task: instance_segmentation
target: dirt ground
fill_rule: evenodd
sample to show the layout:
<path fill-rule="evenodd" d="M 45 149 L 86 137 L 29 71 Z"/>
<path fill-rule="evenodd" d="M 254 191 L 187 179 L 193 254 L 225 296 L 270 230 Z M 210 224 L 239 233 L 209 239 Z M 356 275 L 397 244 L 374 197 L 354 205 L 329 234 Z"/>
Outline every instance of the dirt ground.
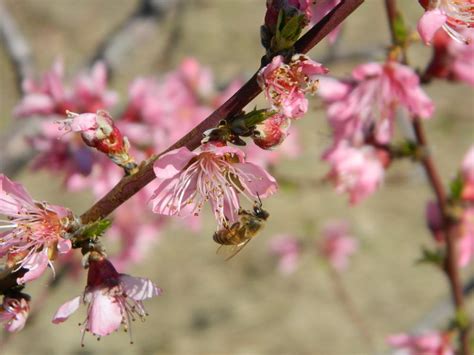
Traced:
<path fill-rule="evenodd" d="M 170 227 L 145 263 L 135 266 L 129 273 L 152 278 L 165 290 L 163 296 L 145 303 L 150 315 L 145 322 L 133 324 L 134 345 L 129 345 L 127 334 L 114 334 L 97 342 L 89 335 L 84 348 L 80 348 L 80 328 L 77 323 L 83 321 L 83 312 L 59 327 L 49 322 L 58 305 L 83 291 L 82 281 L 66 281 L 46 299 L 38 315 L 24 331 L 9 338 L 1 354 L 304 354 L 345 355 L 385 353 L 385 336 L 412 328 L 435 304 L 449 295 L 445 278 L 431 266 L 415 266 L 422 245 L 430 245 L 431 239 L 424 222 L 424 205 L 431 196 L 421 169 L 408 162 L 396 163 L 389 171 L 386 183 L 380 191 L 356 208 L 349 208 L 345 196 L 339 196 L 328 186 L 305 188 L 284 188 L 264 204 L 271 214 L 267 228 L 237 257 L 226 263 L 215 255 L 215 245 L 210 240 L 213 228 L 210 218 L 198 236 L 176 226 Z M 125 98 L 127 83 L 135 76 L 161 72 L 174 67 L 185 57 L 192 56 L 213 69 L 219 83 L 225 83 L 237 75 L 249 76 L 257 68 L 262 51 L 259 45 L 259 30 L 264 12 L 264 0 L 189 0 L 182 11 L 180 36 L 164 56 L 165 36 L 175 24 L 169 20 L 124 57 L 112 84 Z M 5 5 L 15 17 L 32 46 L 39 71 L 47 70 L 56 56 L 63 55 L 70 74 L 82 65 L 104 36 L 132 11 L 137 1 L 119 0 L 6 0 Z M 276 271 L 274 259 L 267 253 L 270 237 L 278 233 L 293 233 L 302 237 L 307 233 L 308 220 L 315 226 L 309 237 L 316 240 L 319 228 L 326 220 L 347 218 L 362 246 L 350 269 L 342 275 L 342 280 L 374 341 L 373 349 L 366 345 L 336 296 L 331 279 L 322 264 L 308 253 L 296 273 L 285 278 Z M 427 89 L 436 104 L 436 116 L 425 124 L 445 182 L 453 176 L 465 151 L 474 140 L 474 110 L 473 89 L 466 86 L 436 83 Z M 298 180 L 322 177 L 327 169 L 318 158 L 329 142 L 323 111 L 315 109 L 298 122 L 305 150 L 299 159 L 284 162 L 278 166 L 276 174 Z M 389 38 L 382 1 L 369 0 L 345 22 L 340 47 L 343 53 L 383 47 Z M 44 173 L 32 174 L 25 169 L 17 177 L 36 198 L 72 207 L 78 214 L 90 206 L 93 198 L 89 195 L 65 193 L 60 189 L 60 180 Z M 6 130 L 12 124 L 11 109 L 18 100 L 12 69 L 4 52 L 0 49 L 0 128 Z M 346 75 L 359 61 L 355 59 L 329 64 L 333 75 Z M 413 28 L 421 12 L 416 1 L 402 0 Z M 30 288 L 32 295 L 41 293 L 49 279 L 43 278 Z M 421 48 L 414 53 L 414 62 L 423 63 L 427 50 Z M 324 43 L 310 54 L 316 59 L 325 55 L 327 47 Z M 466 278 L 474 273 L 473 263 L 463 274 Z M 474 295 L 469 299 L 470 311 L 474 316 Z"/>

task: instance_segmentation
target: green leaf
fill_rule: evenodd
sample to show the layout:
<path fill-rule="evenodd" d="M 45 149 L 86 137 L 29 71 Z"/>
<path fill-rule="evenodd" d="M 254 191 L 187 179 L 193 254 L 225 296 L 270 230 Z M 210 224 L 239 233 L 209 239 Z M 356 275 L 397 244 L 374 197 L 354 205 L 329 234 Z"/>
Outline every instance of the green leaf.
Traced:
<path fill-rule="evenodd" d="M 454 323 L 458 329 L 465 329 L 469 326 L 470 322 L 469 316 L 464 312 L 459 310 L 455 313 Z"/>
<path fill-rule="evenodd" d="M 102 220 L 97 221 L 87 225 L 83 227 L 81 234 L 83 238 L 91 239 L 95 237 L 100 236 L 110 227 L 111 223 L 111 221 L 106 219 L 102 219 Z"/>
<path fill-rule="evenodd" d="M 396 44 L 402 45 L 405 44 L 409 36 L 409 32 L 406 26 L 403 16 L 402 16 L 398 11 L 393 24 L 393 26 Z"/>
<path fill-rule="evenodd" d="M 430 250 L 424 247 L 423 246 L 422 252 L 422 256 L 415 262 L 419 263 L 423 263 L 432 264 L 436 266 L 440 267 L 443 265 L 444 259 L 444 255 L 442 251 L 440 250 Z"/>
<path fill-rule="evenodd" d="M 462 178 L 458 173 L 458 176 L 450 182 L 450 198 L 454 200 L 458 200 L 461 198 L 463 187 L 463 182 Z"/>

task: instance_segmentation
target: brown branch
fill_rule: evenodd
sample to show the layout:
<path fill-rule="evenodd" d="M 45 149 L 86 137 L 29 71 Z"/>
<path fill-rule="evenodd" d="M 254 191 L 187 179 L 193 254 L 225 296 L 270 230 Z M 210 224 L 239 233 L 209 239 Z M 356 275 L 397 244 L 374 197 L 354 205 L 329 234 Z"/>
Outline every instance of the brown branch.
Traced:
<path fill-rule="evenodd" d="M 22 87 L 22 83 L 24 79 L 32 75 L 33 71 L 33 61 L 30 48 L 26 40 L 21 33 L 14 19 L 4 6 L 2 2 L 0 2 L 0 40 L 3 44 L 6 53 L 10 59 L 15 71 L 17 87 L 20 94 L 23 92 Z"/>
<path fill-rule="evenodd" d="M 458 264 L 456 238 L 458 234 L 458 223 L 452 219 L 449 210 L 448 197 L 437 169 L 431 156 L 429 150 L 429 146 L 423 126 L 419 117 L 412 117 L 412 124 L 416 142 L 422 153 L 420 160 L 432 189 L 436 197 L 437 202 L 442 213 L 444 238 L 446 242 L 446 254 L 444 262 L 444 270 L 450 286 L 452 301 L 455 307 L 456 315 L 467 316 L 464 304 L 463 286 L 460 278 Z M 397 4 L 397 0 L 385 0 L 386 10 L 393 46 L 400 45 L 396 36 L 396 20 L 398 15 Z M 469 336 L 469 331 L 470 325 L 460 329 L 460 354 L 465 355 L 469 355 L 470 351 Z M 406 64 L 407 61 L 406 52 L 402 51 L 402 63 Z"/>
<path fill-rule="evenodd" d="M 438 172 L 430 155 L 428 149 L 428 144 L 422 123 L 419 117 L 413 117 L 413 126 L 415 133 L 417 144 L 426 152 L 421 159 L 421 163 L 424 169 L 432 189 L 436 196 L 437 202 L 442 213 L 444 234 L 446 243 L 446 253 L 444 269 L 450 285 L 452 299 L 456 309 L 456 314 L 467 315 L 464 304 L 463 288 L 460 278 L 458 264 L 456 238 L 458 234 L 458 225 L 450 216 L 448 202 L 448 198 Z M 465 355 L 469 355 L 469 327 L 460 330 L 460 336 L 461 354 Z"/>
<path fill-rule="evenodd" d="M 142 165 L 137 173 L 131 176 L 125 177 L 105 196 L 81 216 L 82 223 L 89 223 L 105 217 L 154 179 L 153 164 L 160 156 L 169 151 L 184 146 L 191 150 L 193 150 L 199 147 L 203 132 L 217 125 L 220 121 L 229 117 L 241 110 L 262 91 L 257 82 L 257 72 L 234 95 L 208 117 L 177 142 L 163 152 L 155 156 Z M 302 53 L 306 53 L 317 44 L 336 27 L 348 16 L 364 2 L 364 0 L 347 0 L 342 2 L 328 14 L 317 24 L 310 29 L 303 37 L 299 39 L 295 45 L 296 52 Z"/>

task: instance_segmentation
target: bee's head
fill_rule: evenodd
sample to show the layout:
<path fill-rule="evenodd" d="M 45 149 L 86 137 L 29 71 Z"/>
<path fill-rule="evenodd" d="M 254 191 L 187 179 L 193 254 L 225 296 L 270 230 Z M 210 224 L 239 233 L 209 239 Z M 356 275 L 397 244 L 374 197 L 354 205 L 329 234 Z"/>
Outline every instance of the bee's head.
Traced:
<path fill-rule="evenodd" d="M 261 205 L 255 205 L 253 209 L 254 211 L 255 216 L 261 219 L 265 220 L 269 217 L 269 213 L 263 209 L 262 209 Z"/>

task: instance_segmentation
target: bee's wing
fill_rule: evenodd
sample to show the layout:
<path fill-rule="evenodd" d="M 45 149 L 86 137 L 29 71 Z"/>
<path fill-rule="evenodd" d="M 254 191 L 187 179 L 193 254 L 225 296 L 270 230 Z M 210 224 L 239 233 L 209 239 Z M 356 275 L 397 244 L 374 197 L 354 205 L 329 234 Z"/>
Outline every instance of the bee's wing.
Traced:
<path fill-rule="evenodd" d="M 248 244 L 251 239 L 247 239 L 247 240 L 239 244 L 235 245 L 223 245 L 219 246 L 216 252 L 216 254 L 220 255 L 224 257 L 225 257 L 225 261 L 227 261 L 234 257 L 236 255 Z"/>

